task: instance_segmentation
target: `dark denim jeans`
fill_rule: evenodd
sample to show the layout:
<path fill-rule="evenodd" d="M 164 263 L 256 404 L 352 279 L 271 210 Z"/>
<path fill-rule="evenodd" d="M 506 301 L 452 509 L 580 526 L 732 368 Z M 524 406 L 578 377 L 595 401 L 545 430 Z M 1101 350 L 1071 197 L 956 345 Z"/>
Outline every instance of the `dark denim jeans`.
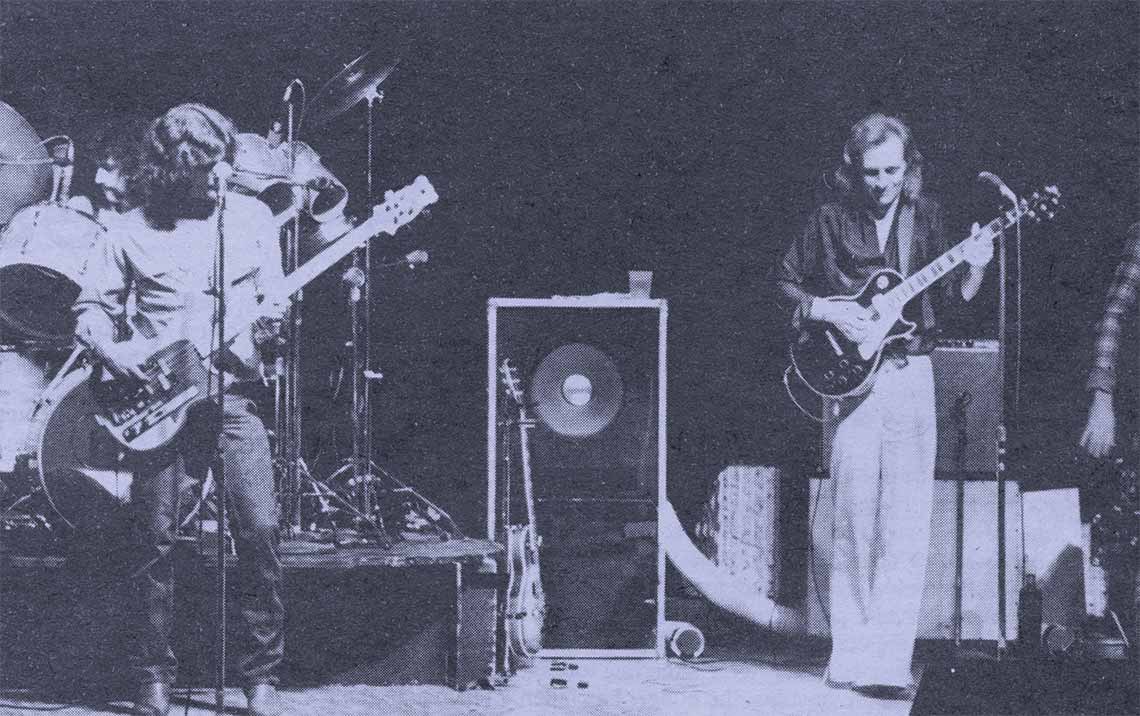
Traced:
<path fill-rule="evenodd" d="M 240 645 L 240 674 L 245 685 L 278 682 L 275 672 L 284 654 L 284 609 L 281 597 L 282 568 L 277 554 L 278 512 L 274 492 L 274 476 L 267 434 L 250 399 L 226 394 L 220 443 L 224 457 L 229 519 L 239 558 L 238 579 L 241 611 L 246 626 Z M 174 683 L 178 663 L 170 644 L 173 621 L 174 583 L 171 556 L 177 533 L 179 487 L 184 475 L 203 478 L 214 454 L 209 431 L 190 424 L 176 440 L 178 444 L 138 464 L 134 481 L 135 539 L 145 554 L 144 568 L 135 576 L 139 625 L 132 665 L 141 683 L 153 682 Z"/>

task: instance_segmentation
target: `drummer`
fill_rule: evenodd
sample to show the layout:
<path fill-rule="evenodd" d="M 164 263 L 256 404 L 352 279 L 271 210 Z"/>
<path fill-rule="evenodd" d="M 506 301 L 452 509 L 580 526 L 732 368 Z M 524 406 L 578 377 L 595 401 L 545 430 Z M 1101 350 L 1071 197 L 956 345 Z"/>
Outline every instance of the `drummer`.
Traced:
<path fill-rule="evenodd" d="M 89 197 L 85 196 L 74 197 L 68 204 L 73 208 L 90 213 L 105 221 L 109 214 L 122 214 L 138 205 L 131 195 L 128 182 L 131 175 L 137 170 L 140 142 L 152 119 L 137 115 L 107 123 L 97 134 L 92 144 L 90 155 L 95 164 L 94 185 Z"/>

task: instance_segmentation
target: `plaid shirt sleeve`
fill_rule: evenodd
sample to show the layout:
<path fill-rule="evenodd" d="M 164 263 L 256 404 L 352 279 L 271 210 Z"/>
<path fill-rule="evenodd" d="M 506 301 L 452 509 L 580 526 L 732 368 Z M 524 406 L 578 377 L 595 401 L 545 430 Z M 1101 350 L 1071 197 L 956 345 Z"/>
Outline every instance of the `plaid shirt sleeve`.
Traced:
<path fill-rule="evenodd" d="M 1107 305 L 1104 315 L 1096 327 L 1095 358 L 1088 380 L 1087 386 L 1089 390 L 1100 390 L 1110 394 L 1114 392 L 1116 381 L 1116 372 L 1120 351 L 1122 334 L 1127 324 L 1129 312 L 1136 306 L 1137 293 L 1140 288 L 1140 222 L 1129 229 L 1124 258 L 1116 273 L 1108 295 Z"/>

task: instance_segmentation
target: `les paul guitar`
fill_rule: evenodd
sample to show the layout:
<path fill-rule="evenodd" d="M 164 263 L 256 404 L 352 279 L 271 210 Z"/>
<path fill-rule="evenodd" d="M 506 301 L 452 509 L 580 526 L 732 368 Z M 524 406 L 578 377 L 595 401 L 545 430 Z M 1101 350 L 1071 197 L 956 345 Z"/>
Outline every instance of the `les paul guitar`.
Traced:
<path fill-rule="evenodd" d="M 243 315 L 235 311 L 227 311 L 226 323 L 227 335 L 224 349 L 211 352 L 207 339 L 174 341 L 151 355 L 142 365 L 147 380 L 120 379 L 105 381 L 93 381 L 92 390 L 102 413 L 95 418 L 119 443 L 133 451 L 144 452 L 161 448 L 172 440 L 188 421 L 191 411 L 208 399 L 209 385 L 216 356 L 222 355 L 237 339 L 248 331 L 260 315 Z M 420 175 L 413 183 L 397 191 L 386 193 L 384 203 L 375 207 L 371 217 L 326 247 L 286 277 L 280 286 L 270 287 L 272 295 L 265 298 L 283 302 L 355 249 L 379 234 L 392 234 L 415 218 L 425 208 L 438 200 L 438 195 L 426 177 Z"/>
<path fill-rule="evenodd" d="M 879 367 L 883 351 L 889 344 L 912 337 L 916 325 L 903 317 L 904 307 L 965 260 L 965 245 L 980 236 L 990 240 L 1023 218 L 1039 221 L 1053 218 L 1059 205 L 1060 194 L 1057 188 L 1051 186 L 1033 195 L 980 229 L 978 233 L 961 242 L 907 278 L 892 269 L 881 269 L 875 272 L 856 295 L 831 297 L 830 300 L 852 302 L 871 311 L 871 324 L 862 342 L 851 341 L 833 324 L 820 321 L 806 321 L 797 339 L 790 347 L 791 362 L 796 374 L 813 392 L 822 397 L 837 398 L 861 394 L 869 388 Z"/>
<path fill-rule="evenodd" d="M 536 530 L 534 498 L 529 449 L 529 432 L 535 422 L 527 416 L 524 393 L 520 386 L 516 370 L 505 358 L 499 369 L 506 394 L 516 404 L 518 411 L 519 442 L 523 471 L 523 485 L 527 524 L 506 526 L 507 550 L 509 561 L 509 580 L 507 604 L 507 632 L 511 653 L 524 658 L 531 658 L 541 650 L 546 610 L 546 601 L 539 570 L 539 538 Z"/>

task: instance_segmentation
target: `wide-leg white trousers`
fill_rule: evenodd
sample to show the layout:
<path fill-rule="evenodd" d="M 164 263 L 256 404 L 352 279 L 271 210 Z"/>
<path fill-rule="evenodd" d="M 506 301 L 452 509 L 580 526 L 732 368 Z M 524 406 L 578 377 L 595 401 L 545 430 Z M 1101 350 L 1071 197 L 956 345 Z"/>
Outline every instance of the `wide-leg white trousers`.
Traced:
<path fill-rule="evenodd" d="M 931 362 L 928 356 L 909 356 L 906 361 L 886 360 L 868 396 L 841 421 L 834 438 L 830 467 L 835 499 L 832 568 L 830 583 L 830 626 L 833 643 L 827 677 L 834 682 L 907 686 L 911 681 L 910 668 L 926 571 L 937 444 L 934 389 Z"/>

